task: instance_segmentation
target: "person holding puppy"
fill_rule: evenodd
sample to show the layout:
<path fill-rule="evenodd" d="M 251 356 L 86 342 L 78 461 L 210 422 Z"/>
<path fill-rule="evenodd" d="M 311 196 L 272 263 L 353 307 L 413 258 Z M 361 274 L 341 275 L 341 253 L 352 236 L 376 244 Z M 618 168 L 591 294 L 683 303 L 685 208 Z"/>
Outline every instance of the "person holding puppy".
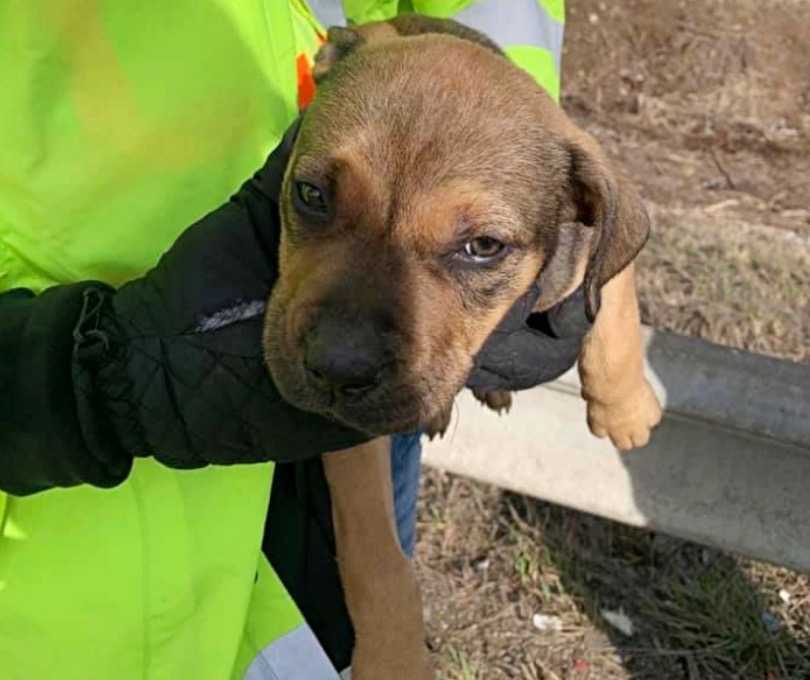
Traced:
<path fill-rule="evenodd" d="M 0 368 L 4 398 L 0 427 L 0 672 L 2 678 L 282 678 L 330 678 L 348 665 L 351 637 L 319 505 L 323 483 L 316 456 L 363 442 L 365 435 L 287 405 L 276 391 L 260 356 L 262 310 L 277 275 L 278 189 L 288 150 L 278 140 L 313 96 L 312 59 L 323 38 L 322 24 L 385 19 L 405 8 L 437 16 L 451 16 L 489 34 L 554 95 L 558 94 L 563 18 L 562 0 L 522 0 L 506 15 L 496 1 L 328 2 L 182 2 L 150 7 L 53 1 L 0 9 L 1 73 L 5 84 L 0 129 L 4 152 L 0 177 Z M 391 461 L 404 549 L 412 549 L 419 456 L 418 434 L 395 437 Z"/>

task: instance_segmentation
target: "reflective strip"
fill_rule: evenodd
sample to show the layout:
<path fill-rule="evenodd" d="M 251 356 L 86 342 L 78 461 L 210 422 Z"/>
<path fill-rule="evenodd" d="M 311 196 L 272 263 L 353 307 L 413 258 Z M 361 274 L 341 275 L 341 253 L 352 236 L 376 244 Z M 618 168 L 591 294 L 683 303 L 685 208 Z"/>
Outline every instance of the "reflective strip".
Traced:
<path fill-rule="evenodd" d="M 344 26 L 346 22 L 341 0 L 308 0 L 308 5 L 319 22 L 324 28 L 328 28 L 332 26 Z"/>
<path fill-rule="evenodd" d="M 457 13 L 453 18 L 487 35 L 502 48 L 517 46 L 529 46 L 541 48 L 549 51 L 554 59 L 558 73 L 560 69 L 564 30 L 564 24 L 554 19 L 548 11 L 536 0 L 479 0 Z"/>
<path fill-rule="evenodd" d="M 244 680 L 341 680 L 342 676 L 335 670 L 309 626 L 302 624 L 289 633 L 276 640 L 260 651 L 251 664 L 244 676 Z"/>
<path fill-rule="evenodd" d="M 474 0 L 470 4 L 456 13 L 453 18 L 486 34 L 502 47 L 521 46 L 531 46 L 547 50 L 552 54 L 559 73 L 562 52 L 564 25 L 562 18 L 564 11 L 564 0 Z M 309 0 L 308 5 L 322 26 L 345 25 L 346 20 L 341 0 Z M 444 11 L 432 12 L 429 3 L 416 4 L 419 12 L 426 14 L 447 16 Z M 369 18 L 360 16 L 363 21 Z"/>

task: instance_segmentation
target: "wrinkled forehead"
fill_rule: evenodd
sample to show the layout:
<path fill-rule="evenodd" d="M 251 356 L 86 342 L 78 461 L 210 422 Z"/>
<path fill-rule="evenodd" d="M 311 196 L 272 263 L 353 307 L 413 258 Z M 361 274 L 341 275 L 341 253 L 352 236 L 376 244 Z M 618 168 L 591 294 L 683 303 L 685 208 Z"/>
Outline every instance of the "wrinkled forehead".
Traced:
<path fill-rule="evenodd" d="M 471 224 L 535 224 L 539 216 L 553 212 L 557 190 L 568 170 L 557 140 L 546 125 L 540 89 L 533 79 L 502 56 L 470 42 L 451 37 L 427 35 L 369 46 L 345 58 L 329 73 L 303 123 L 294 161 L 295 170 L 330 185 L 338 179 L 341 209 L 352 212 L 360 205 L 367 215 L 386 216 L 388 227 L 400 222 L 395 218 L 410 210 L 405 222 L 429 225 L 446 224 L 448 230 L 459 231 L 465 221 Z M 424 219 L 414 220 L 414 211 L 427 213 Z M 350 220 L 364 219 L 362 215 L 345 215 Z"/>
<path fill-rule="evenodd" d="M 335 145 L 345 139 L 364 139 L 371 156 L 375 150 L 389 154 L 391 145 L 397 145 L 402 152 L 421 152 L 424 145 L 451 146 L 460 156 L 467 150 L 474 152 L 478 143 L 487 144 L 498 137 L 517 133 L 533 119 L 531 95 L 539 88 L 528 75 L 499 54 L 468 41 L 450 36 L 425 35 L 398 39 L 364 47 L 337 63 L 323 83 L 308 116 L 313 124 L 304 126 L 306 141 L 317 146 Z"/>
<path fill-rule="evenodd" d="M 533 152 L 527 133 L 536 124 L 537 114 L 533 99 L 538 87 L 531 78 L 501 55 L 467 41 L 448 36 L 428 35 L 401 39 L 363 48 L 338 63 L 323 83 L 310 110 L 306 114 L 296 151 L 309 162 L 318 157 L 347 158 L 353 163 L 363 163 L 376 177 L 425 186 L 468 180 L 503 185 L 511 172 L 525 172 Z"/>

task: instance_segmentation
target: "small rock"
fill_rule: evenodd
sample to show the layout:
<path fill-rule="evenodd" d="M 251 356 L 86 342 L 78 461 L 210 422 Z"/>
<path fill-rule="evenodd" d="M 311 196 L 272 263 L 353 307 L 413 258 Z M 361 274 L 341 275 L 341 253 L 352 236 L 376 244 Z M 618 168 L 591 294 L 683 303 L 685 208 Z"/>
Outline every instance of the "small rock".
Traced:
<path fill-rule="evenodd" d="M 727 181 L 720 179 L 714 179 L 710 180 L 703 181 L 703 188 L 707 190 L 714 191 L 722 189 L 726 187 Z"/>
<path fill-rule="evenodd" d="M 792 596 L 791 595 L 787 590 L 783 589 L 781 589 L 778 594 L 779 594 L 780 599 L 787 605 L 790 601 Z"/>
<path fill-rule="evenodd" d="M 599 16 L 595 13 L 591 13 L 589 16 L 589 21 L 592 25 L 596 25 L 599 21 Z"/>

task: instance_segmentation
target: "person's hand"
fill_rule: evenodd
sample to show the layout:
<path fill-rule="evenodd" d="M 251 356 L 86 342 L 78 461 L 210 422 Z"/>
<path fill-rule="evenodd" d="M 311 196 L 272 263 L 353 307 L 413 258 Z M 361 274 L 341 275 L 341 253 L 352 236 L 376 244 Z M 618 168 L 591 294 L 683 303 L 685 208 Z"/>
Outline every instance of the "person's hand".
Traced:
<path fill-rule="evenodd" d="M 557 305 L 542 313 L 532 313 L 541 292 L 536 282 L 514 305 L 489 337 L 475 359 L 474 366 L 466 385 L 476 391 L 487 392 L 524 390 L 554 380 L 574 365 L 581 349 L 583 340 L 592 326 L 586 315 L 584 296 L 581 288 Z"/>
<path fill-rule="evenodd" d="M 126 452 L 132 455 L 152 455 L 167 465 L 178 468 L 191 468 L 205 465 L 296 460 L 358 444 L 369 437 L 316 415 L 299 411 L 280 398 L 264 363 L 262 351 L 263 309 L 277 277 L 277 254 L 280 230 L 277 199 L 290 145 L 288 141 L 273 152 L 264 167 L 229 201 L 186 230 L 150 272 L 113 292 L 95 287 L 85 291 L 85 306 L 77 331 L 78 385 L 93 408 L 103 414 L 95 421 L 108 428 Z"/>

